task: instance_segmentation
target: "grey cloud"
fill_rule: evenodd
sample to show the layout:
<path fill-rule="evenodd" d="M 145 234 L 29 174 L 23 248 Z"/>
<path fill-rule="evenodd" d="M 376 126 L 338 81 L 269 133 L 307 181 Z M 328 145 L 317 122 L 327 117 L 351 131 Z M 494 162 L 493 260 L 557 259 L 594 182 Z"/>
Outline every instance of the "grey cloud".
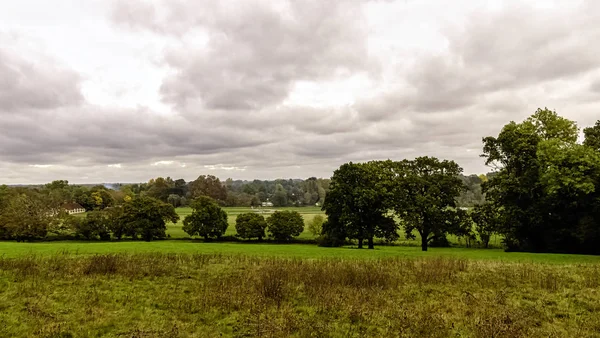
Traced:
<path fill-rule="evenodd" d="M 13 40 L 0 33 L 0 113 L 5 114 L 23 109 L 48 109 L 77 104 L 82 102 L 83 98 L 79 90 L 80 78 L 75 72 L 63 69 L 54 63 L 48 63 L 41 65 L 21 57 L 15 52 Z"/>
<path fill-rule="evenodd" d="M 517 90 L 549 81 L 573 78 L 581 74 L 600 68 L 600 61 L 597 57 L 600 52 L 600 46 L 589 42 L 600 40 L 600 30 L 597 25 L 600 20 L 600 11 L 591 10 L 592 2 L 588 2 L 569 13 L 565 13 L 563 9 L 540 11 L 529 8 L 525 5 L 505 8 L 499 12 L 477 12 L 468 17 L 463 27 L 447 26 L 445 35 L 448 41 L 448 52 L 420 58 L 406 77 L 406 86 L 385 95 L 374 109 L 374 117 L 385 116 L 382 112 L 404 111 L 429 112 L 456 110 L 485 102 L 488 96 L 500 91 Z M 364 108 L 371 108 L 370 102 L 365 102 Z M 511 100 L 510 93 L 505 99 Z M 567 17 L 578 19 L 570 21 Z"/>
<path fill-rule="evenodd" d="M 597 81 L 592 82 L 589 87 L 591 91 L 596 93 L 600 93 L 600 80 L 595 80 Z"/>
<path fill-rule="evenodd" d="M 161 11 L 165 12 L 163 20 L 144 15 L 149 9 L 135 10 L 130 3 L 120 2 L 115 8 L 113 17 L 119 22 L 185 38 L 186 34 L 199 29 L 208 34 L 208 45 L 200 49 L 188 44 L 184 47 L 170 49 L 165 56 L 165 62 L 177 72 L 165 80 L 161 90 L 165 100 L 181 107 L 185 106 L 187 101 L 201 98 L 206 108 L 230 110 L 258 109 L 278 103 L 286 98 L 294 82 L 300 80 L 321 80 L 365 69 L 368 63 L 366 23 L 361 10 L 362 3 L 356 1 L 291 1 L 278 2 L 276 6 L 264 1 L 224 2 L 205 1 L 201 2 L 184 1 L 174 2 L 162 2 Z M 173 26 L 168 18 L 178 18 Z"/>

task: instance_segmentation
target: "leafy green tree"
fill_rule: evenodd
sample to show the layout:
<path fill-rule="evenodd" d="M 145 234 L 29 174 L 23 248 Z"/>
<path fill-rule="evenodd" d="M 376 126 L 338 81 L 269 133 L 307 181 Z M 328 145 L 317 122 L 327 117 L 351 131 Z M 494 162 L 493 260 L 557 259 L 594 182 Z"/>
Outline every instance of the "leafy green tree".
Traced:
<path fill-rule="evenodd" d="M 76 235 L 88 240 L 93 239 L 99 239 L 106 240 L 110 239 L 109 222 L 108 218 L 105 212 L 99 211 L 91 211 L 86 214 L 86 218 L 77 220 L 76 217 L 71 216 L 73 220 L 72 222 L 74 226 L 74 231 Z"/>
<path fill-rule="evenodd" d="M 286 241 L 291 239 L 300 235 L 304 229 L 304 224 L 303 217 L 296 211 L 276 211 L 268 217 L 267 221 L 268 225 L 268 231 L 272 237 L 279 241 Z"/>
<path fill-rule="evenodd" d="M 126 217 L 124 217 L 124 206 L 115 206 L 117 207 L 110 208 L 104 211 L 105 213 L 108 228 L 112 235 L 115 239 L 119 240 L 126 236 L 128 232 L 127 226 L 128 226 Z M 131 203 L 133 200 L 133 198 L 129 198 L 124 204 Z"/>
<path fill-rule="evenodd" d="M 463 184 L 459 176 L 463 170 L 454 161 L 442 160 L 432 157 L 419 157 L 414 160 L 406 160 L 390 164 L 393 171 L 393 200 L 395 214 L 402 219 L 407 238 L 414 237 L 413 232 L 418 232 L 421 238 L 421 249 L 426 251 L 430 242 L 456 231 L 456 220 L 460 218 L 456 209 L 456 199 L 464 188 Z"/>
<path fill-rule="evenodd" d="M 369 249 L 374 249 L 374 237 L 379 236 L 384 236 L 392 240 L 398 237 L 397 232 L 397 226 L 392 217 L 388 215 L 390 204 L 390 189 L 391 179 L 389 167 L 391 161 L 381 162 L 374 161 L 366 163 L 346 163 L 334 172 L 330 185 L 330 189 L 322 208 L 327 215 L 329 220 L 324 234 L 332 241 L 334 236 L 344 235 L 352 239 L 357 239 L 359 248 L 363 248 L 363 241 L 367 239 Z M 343 242 L 344 238 L 338 238 L 335 242 Z"/>
<path fill-rule="evenodd" d="M 318 236 L 322 234 L 323 226 L 324 221 L 325 223 L 325 218 L 321 215 L 315 215 L 312 220 L 308 222 L 308 229 L 314 236 Z"/>
<path fill-rule="evenodd" d="M 227 195 L 227 191 L 225 185 L 216 177 L 212 175 L 200 175 L 196 180 L 189 183 L 189 192 L 191 198 L 196 198 L 202 196 L 207 196 L 217 201 L 226 201 Z"/>
<path fill-rule="evenodd" d="M 486 164 L 495 166 L 498 173 L 483 185 L 487 199 L 502 210 L 503 216 L 498 230 L 504 235 L 504 242 L 508 250 L 543 251 L 557 251 L 574 250 L 578 241 L 575 235 L 575 229 L 580 221 L 570 217 L 575 215 L 571 201 L 574 196 L 569 194 L 577 190 L 578 199 L 594 200 L 593 196 L 585 196 L 591 193 L 590 176 L 585 172 L 597 167 L 588 148 L 577 144 L 578 129 L 575 123 L 547 109 L 538 109 L 531 117 L 520 123 L 511 122 L 503 128 L 497 137 L 487 137 L 483 139 Z M 587 164 L 580 167 L 577 163 L 582 160 Z"/>
<path fill-rule="evenodd" d="M 479 236 L 480 239 L 485 248 L 489 247 L 490 238 L 497 233 L 501 222 L 499 209 L 491 203 L 485 203 L 480 205 L 475 206 L 471 214 L 472 219 L 475 224 L 475 230 Z"/>
<path fill-rule="evenodd" d="M 599 119 L 593 127 L 584 128 L 584 133 L 585 137 L 584 141 L 584 145 L 593 149 L 597 151 L 600 151 L 600 121 Z"/>
<path fill-rule="evenodd" d="M 191 202 L 192 213 L 184 218 L 183 225 L 183 230 L 191 236 L 197 235 L 207 239 L 215 237 L 221 237 L 227 229 L 228 225 L 227 214 L 221 208 L 212 198 L 205 196 L 200 196 Z"/>
<path fill-rule="evenodd" d="M 257 238 L 261 241 L 265 236 L 265 230 L 267 227 L 267 223 L 265 219 L 262 215 L 255 213 L 244 213 L 238 215 L 236 219 L 236 230 L 239 237 L 244 238 Z"/>
<path fill-rule="evenodd" d="M 50 209 L 44 202 L 40 194 L 28 193 L 21 193 L 14 196 L 10 199 L 0 214 L 0 222 L 5 230 L 5 236 L 20 241 L 39 239 L 46 237 L 51 220 L 51 213 Z"/>
<path fill-rule="evenodd" d="M 119 220 L 119 224 L 123 229 L 126 235 L 136 238 L 139 236 L 146 241 L 150 241 L 154 239 L 166 238 L 166 222 L 176 223 L 179 219 L 179 217 L 172 205 L 165 203 L 153 198 L 152 197 L 137 197 L 123 204 L 123 210 Z"/>

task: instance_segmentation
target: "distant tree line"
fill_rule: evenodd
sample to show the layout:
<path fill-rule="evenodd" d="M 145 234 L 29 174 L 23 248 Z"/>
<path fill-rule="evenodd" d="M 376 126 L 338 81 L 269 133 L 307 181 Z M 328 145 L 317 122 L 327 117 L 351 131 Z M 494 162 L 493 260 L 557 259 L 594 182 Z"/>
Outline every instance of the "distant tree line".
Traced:
<path fill-rule="evenodd" d="M 146 183 L 126 185 L 119 188 L 127 195 L 143 195 L 155 198 L 176 206 L 187 206 L 194 199 L 201 196 L 209 196 L 222 206 L 260 206 L 264 202 L 271 202 L 274 207 L 297 206 L 314 206 L 318 204 L 322 204 L 329 188 L 329 179 L 325 179 L 312 177 L 305 180 L 300 179 L 261 180 L 246 181 L 229 179 L 223 182 L 217 177 L 210 175 L 201 175 L 195 181 L 187 182 L 182 179 L 173 180 L 169 177 L 165 178 L 160 177 L 152 179 Z"/>

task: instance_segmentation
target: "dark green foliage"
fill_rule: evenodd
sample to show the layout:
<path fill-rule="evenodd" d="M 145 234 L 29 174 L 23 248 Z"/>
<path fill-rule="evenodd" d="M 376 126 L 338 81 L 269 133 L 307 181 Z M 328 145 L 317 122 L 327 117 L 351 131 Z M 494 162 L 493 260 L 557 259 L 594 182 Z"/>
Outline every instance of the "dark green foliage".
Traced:
<path fill-rule="evenodd" d="M 47 235 L 51 221 L 51 210 L 45 202 L 42 195 L 29 191 L 28 192 L 16 193 L 2 203 L 4 204 L 0 214 L 0 234 L 5 238 L 11 238 L 19 241 L 41 239 Z"/>
<path fill-rule="evenodd" d="M 192 201 L 190 206 L 193 210 L 191 215 L 186 216 L 183 222 L 183 230 L 191 236 L 197 235 L 205 238 L 205 239 L 221 237 L 225 232 L 228 226 L 227 215 L 221 208 L 212 198 L 205 196 L 201 196 Z"/>
<path fill-rule="evenodd" d="M 328 222 L 323 228 L 323 233 L 329 241 L 336 243 L 343 242 L 347 237 L 358 240 L 358 247 L 362 248 L 364 239 L 368 240 L 368 248 L 373 249 L 375 236 L 388 238 L 390 241 L 398 238 L 396 225 L 392 217 L 388 215 L 389 204 L 390 200 L 391 184 L 388 167 L 389 163 L 372 161 L 368 163 L 346 163 L 334 172 L 331 180 L 330 189 L 322 208 L 328 216 Z"/>
<path fill-rule="evenodd" d="M 344 245 L 347 237 L 348 237 L 345 231 L 346 229 L 340 225 L 339 220 L 335 220 L 333 216 L 329 216 L 327 220 L 323 223 L 322 228 L 321 236 L 319 236 L 317 241 L 319 246 L 328 247 L 339 247 Z"/>
<path fill-rule="evenodd" d="M 278 241 L 286 241 L 300 235 L 304 229 L 304 223 L 303 218 L 297 211 L 277 211 L 267 218 L 268 228 L 269 234 Z"/>
<path fill-rule="evenodd" d="M 109 220 L 106 212 L 98 211 L 87 212 L 86 217 L 87 218 L 81 219 L 74 217 L 70 217 L 75 235 L 87 239 L 99 239 L 106 240 L 110 239 Z"/>
<path fill-rule="evenodd" d="M 465 188 L 459 177 L 462 170 L 455 162 L 429 157 L 419 157 L 412 161 L 406 160 L 389 164 L 394 172 L 393 189 L 393 207 L 396 215 L 402 219 L 407 238 L 413 237 L 413 231 L 419 232 L 421 239 L 421 246 L 423 251 L 427 250 L 429 242 L 437 238 L 444 237 L 449 233 L 456 233 L 460 227 L 462 220 L 461 210 L 456 210 L 456 199 Z"/>
<path fill-rule="evenodd" d="M 227 193 L 226 188 L 221 182 L 218 178 L 212 175 L 200 175 L 196 180 L 189 183 L 189 190 L 191 198 L 196 198 L 202 196 L 210 197 L 216 201 L 223 202 L 227 199 Z"/>
<path fill-rule="evenodd" d="M 458 209 L 452 211 L 448 216 L 450 217 L 449 221 L 452 228 L 449 232 L 454 234 L 459 238 L 465 241 L 466 247 L 470 247 L 476 242 L 477 238 L 473 225 L 473 221 L 470 214 L 466 210 Z"/>
<path fill-rule="evenodd" d="M 600 211 L 598 202 L 600 198 L 600 153 L 594 148 L 597 132 L 596 127 L 586 129 L 586 140 L 584 145 L 577 143 L 578 129 L 574 122 L 561 117 L 553 111 L 538 109 L 535 114 L 522 123 L 511 122 L 505 126 L 497 137 L 484 137 L 484 156 L 487 164 L 494 165 L 499 169 L 497 175 L 484 185 L 487 197 L 496 207 L 501 208 L 503 216 L 498 229 L 504 236 L 506 245 L 509 250 L 600 253 L 600 239 L 597 235 L 600 224 Z"/>
<path fill-rule="evenodd" d="M 111 221 L 110 225 L 114 232 L 115 237 L 119 238 L 123 235 L 131 236 L 133 239 L 140 237 L 144 240 L 149 241 L 156 239 L 166 238 L 166 222 L 171 222 L 175 223 L 180 219 L 172 205 L 164 203 L 156 199 L 148 197 L 137 197 L 128 202 L 124 203 L 121 212 L 114 212 Z"/>
<path fill-rule="evenodd" d="M 490 239 L 493 234 L 497 233 L 501 223 L 502 223 L 501 216 L 498 207 L 497 207 L 490 203 L 486 203 L 484 204 L 475 206 L 471 214 L 472 219 L 475 224 L 475 229 L 484 247 L 488 248 Z"/>
<path fill-rule="evenodd" d="M 262 215 L 255 213 L 244 213 L 238 215 L 236 219 L 236 227 L 237 235 L 242 238 L 257 238 L 260 240 L 265 237 L 265 230 L 267 226 L 267 223 L 265 219 Z"/>
<path fill-rule="evenodd" d="M 593 127 L 584 128 L 584 132 L 585 138 L 583 144 L 588 147 L 592 148 L 593 150 L 600 151 L 600 121 L 599 119 Z"/>

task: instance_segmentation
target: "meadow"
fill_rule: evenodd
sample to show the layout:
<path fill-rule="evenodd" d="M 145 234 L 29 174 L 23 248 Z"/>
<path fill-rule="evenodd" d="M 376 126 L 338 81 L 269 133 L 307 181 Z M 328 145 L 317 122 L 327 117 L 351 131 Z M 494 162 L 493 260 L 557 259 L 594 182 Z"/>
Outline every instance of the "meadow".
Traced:
<path fill-rule="evenodd" d="M 52 241 L 28 243 L 0 242 L 0 337 L 365 337 L 600 337 L 600 256 L 553 254 L 510 253 L 501 250 L 457 247 L 431 248 L 426 253 L 421 251 L 417 240 L 400 240 L 401 245 L 377 245 L 374 251 L 352 247 L 326 248 L 311 244 L 282 244 L 251 241 L 235 242 L 208 242 L 190 238 L 182 231 L 180 223 L 169 226 L 170 239 L 150 242 L 136 241 Z M 235 216 L 253 210 L 245 208 L 227 208 L 230 224 L 227 235 L 235 235 Z M 316 208 L 285 208 L 301 212 L 306 222 L 322 212 Z M 183 217 L 192 211 L 181 207 L 177 212 Z M 313 235 L 305 230 L 300 239 L 312 239 Z"/>
<path fill-rule="evenodd" d="M 354 258 L 307 259 L 220 254 L 177 254 L 153 253 L 86 255 L 59 254 L 45 255 L 27 255 L 0 258 L 0 336 L 5 337 L 250 337 L 583 337 L 597 337 L 600 332 L 600 267 L 596 264 L 566 264 L 526 263 L 441 257 L 432 252 L 429 258 L 384 257 L 367 260 Z M 369 250 L 353 250 L 367 255 Z"/>

